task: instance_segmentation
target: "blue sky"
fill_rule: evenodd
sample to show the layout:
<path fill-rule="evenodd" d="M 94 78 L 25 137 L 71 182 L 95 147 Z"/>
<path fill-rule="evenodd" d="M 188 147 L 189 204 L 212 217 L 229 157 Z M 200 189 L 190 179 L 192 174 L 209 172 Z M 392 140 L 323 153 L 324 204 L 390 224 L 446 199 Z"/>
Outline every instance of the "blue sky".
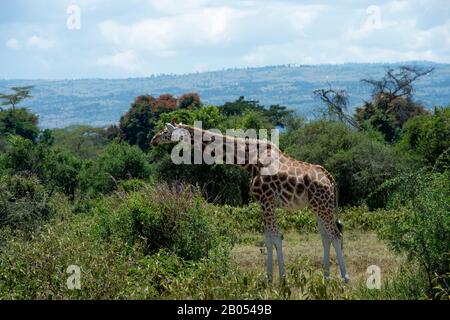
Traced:
<path fill-rule="evenodd" d="M 215 0 L 16 0 L 2 1 L 0 15 L 0 78 L 54 79 L 73 78 L 123 78 L 165 73 L 187 73 L 226 68 L 287 64 L 312 64 L 358 62 L 390 62 L 420 60 L 450 63 L 450 0 L 419 0 L 373 1 L 357 0 L 327 1 Z M 67 12 L 69 7 L 80 11 L 80 29 L 67 28 L 67 20 L 77 16 L 76 11 Z"/>

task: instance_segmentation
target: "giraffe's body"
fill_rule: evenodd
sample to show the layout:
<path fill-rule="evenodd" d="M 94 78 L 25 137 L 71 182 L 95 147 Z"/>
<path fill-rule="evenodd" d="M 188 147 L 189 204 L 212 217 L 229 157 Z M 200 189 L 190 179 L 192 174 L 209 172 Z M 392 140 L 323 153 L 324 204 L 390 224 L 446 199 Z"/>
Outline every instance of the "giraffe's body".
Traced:
<path fill-rule="evenodd" d="M 265 238 L 267 249 L 267 272 L 271 280 L 273 272 L 273 246 L 277 251 L 279 273 L 281 282 L 284 276 L 281 234 L 276 219 L 275 209 L 280 207 L 295 210 L 309 206 L 315 214 L 321 235 L 324 249 L 324 276 L 329 277 L 329 255 L 331 242 L 335 248 L 342 277 L 347 283 L 348 277 L 345 268 L 342 250 L 342 233 L 335 213 L 336 205 L 336 184 L 331 174 L 321 166 L 307 163 L 293 159 L 282 153 L 277 147 L 272 144 L 258 140 L 244 140 L 234 137 L 222 136 L 225 156 L 226 146 L 232 144 L 237 147 L 241 141 L 241 150 L 245 155 L 245 162 L 239 165 L 251 173 L 252 177 L 250 191 L 255 199 L 261 204 L 265 229 Z M 253 143 L 259 148 L 262 144 L 268 146 L 268 150 L 276 153 L 278 161 L 277 170 L 269 174 L 262 174 L 262 168 L 268 167 L 267 163 L 262 163 L 259 158 L 253 159 L 256 155 L 250 154 L 249 150 Z M 152 139 L 152 145 L 170 142 L 173 131 L 177 129 L 184 129 L 189 133 L 192 140 L 195 131 L 201 131 L 202 136 L 217 135 L 212 133 L 188 126 L 172 124 L 167 124 L 166 128 Z M 236 161 L 239 147 L 234 149 L 233 157 Z M 210 143 L 202 141 L 201 148 L 203 149 Z"/>

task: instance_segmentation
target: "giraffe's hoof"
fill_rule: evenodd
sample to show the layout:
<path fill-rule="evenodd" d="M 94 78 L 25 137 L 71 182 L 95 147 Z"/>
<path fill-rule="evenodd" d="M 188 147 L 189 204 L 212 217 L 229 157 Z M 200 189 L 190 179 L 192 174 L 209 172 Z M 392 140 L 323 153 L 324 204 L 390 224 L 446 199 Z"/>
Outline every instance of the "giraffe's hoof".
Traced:
<path fill-rule="evenodd" d="M 344 278 L 343 276 L 344 282 L 345 283 L 347 283 L 345 284 L 349 283 L 350 279 L 348 274 L 345 274 Z"/>

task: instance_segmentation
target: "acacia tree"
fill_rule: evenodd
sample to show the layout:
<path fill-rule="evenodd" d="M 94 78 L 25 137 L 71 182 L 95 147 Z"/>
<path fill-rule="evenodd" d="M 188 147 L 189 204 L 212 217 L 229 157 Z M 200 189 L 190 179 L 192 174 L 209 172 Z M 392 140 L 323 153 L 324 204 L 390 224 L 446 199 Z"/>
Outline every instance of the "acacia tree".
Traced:
<path fill-rule="evenodd" d="M 342 89 L 340 90 L 332 89 L 330 85 L 329 89 L 320 89 L 314 90 L 314 95 L 319 98 L 325 103 L 327 107 L 327 111 L 330 117 L 337 117 L 338 120 L 351 126 L 356 128 L 360 128 L 357 122 L 352 116 L 347 113 L 348 101 L 348 95 L 347 91 Z"/>
<path fill-rule="evenodd" d="M 12 109 L 14 110 L 17 104 L 18 104 L 23 100 L 31 97 L 30 92 L 33 87 L 34 86 L 26 86 L 22 87 L 15 87 L 9 88 L 15 93 L 8 94 L 0 93 L 0 99 L 3 100 L 0 104 L 4 106 L 11 105 Z M 1 108 L 0 108 L 1 111 L 3 109 Z"/>
<path fill-rule="evenodd" d="M 434 71 L 434 67 L 426 68 L 415 66 L 401 66 L 396 69 L 392 68 L 387 69 L 384 76 L 380 79 L 367 78 L 360 80 L 372 87 L 372 95 L 373 99 L 376 99 L 382 95 L 387 97 L 388 101 L 391 101 L 399 97 L 406 97 L 410 98 L 414 92 L 413 83 L 422 77 L 430 74 Z"/>
<path fill-rule="evenodd" d="M 25 108 L 16 108 L 16 105 L 25 99 L 31 97 L 30 92 L 33 87 L 29 86 L 26 87 L 14 87 L 10 89 L 15 92 L 11 94 L 0 94 L 0 99 L 4 100 L 0 104 L 1 106 L 10 105 L 11 108 L 4 110 L 0 107 L 0 136 L 6 136 L 10 134 L 19 135 L 30 140 L 35 141 L 39 133 L 38 122 L 38 116 L 30 112 Z"/>
<path fill-rule="evenodd" d="M 365 101 L 363 106 L 356 109 L 355 119 L 360 126 L 364 128 L 374 128 L 382 133 L 386 141 L 391 143 L 397 141 L 404 124 L 410 119 L 418 115 L 427 114 L 426 108 L 413 101 L 414 88 L 412 84 L 422 77 L 431 73 L 435 69 L 412 66 L 402 66 L 396 69 L 391 68 L 386 70 L 385 75 L 380 79 L 362 79 L 362 82 L 368 84 L 372 89 L 372 101 Z"/>

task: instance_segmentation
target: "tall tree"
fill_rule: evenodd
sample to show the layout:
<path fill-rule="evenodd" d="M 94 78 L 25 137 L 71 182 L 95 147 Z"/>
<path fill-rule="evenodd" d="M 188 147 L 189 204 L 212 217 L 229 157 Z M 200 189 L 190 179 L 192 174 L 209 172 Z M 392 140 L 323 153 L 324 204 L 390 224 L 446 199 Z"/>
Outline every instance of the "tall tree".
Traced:
<path fill-rule="evenodd" d="M 6 136 L 10 134 L 19 135 L 30 140 L 35 141 L 39 134 L 38 121 L 38 116 L 32 113 L 27 108 L 16 108 L 16 105 L 25 99 L 31 97 L 30 92 L 32 88 L 30 85 L 26 87 L 14 87 L 10 89 L 15 92 L 11 94 L 0 94 L 0 99 L 3 100 L 0 104 L 4 106 L 9 104 L 11 108 L 4 110 L 0 107 L 0 136 Z"/>
<path fill-rule="evenodd" d="M 17 104 L 18 104 L 23 100 L 31 97 L 30 92 L 33 87 L 34 86 L 25 86 L 21 87 L 14 87 L 10 88 L 14 93 L 7 94 L 3 93 L 0 93 L 0 99 L 3 100 L 0 104 L 1 105 L 6 106 L 11 105 L 12 109 L 15 109 Z M 1 111 L 3 109 L 1 108 L 0 108 Z"/>
<path fill-rule="evenodd" d="M 433 66 L 428 68 L 416 66 L 401 66 L 399 67 L 386 69 L 385 75 L 380 79 L 365 78 L 360 81 L 367 84 L 372 88 L 372 95 L 374 100 L 382 96 L 386 96 L 389 102 L 399 97 L 405 97 L 410 98 L 414 92 L 413 83 L 425 76 L 431 74 L 434 70 Z"/>
<path fill-rule="evenodd" d="M 372 87 L 372 101 L 365 101 L 364 105 L 356 109 L 355 119 L 360 126 L 364 128 L 372 127 L 381 132 L 387 142 L 393 142 L 397 141 L 404 124 L 410 119 L 418 115 L 427 114 L 427 110 L 421 105 L 413 101 L 414 86 L 412 84 L 422 77 L 431 73 L 434 68 L 423 68 L 415 66 L 402 66 L 396 69 L 387 69 L 385 75 L 380 79 L 362 79 L 363 82 Z"/>
<path fill-rule="evenodd" d="M 327 107 L 327 111 L 328 115 L 332 118 L 336 118 L 340 121 L 349 125 L 356 128 L 360 128 L 358 124 L 352 116 L 348 114 L 347 110 L 348 104 L 348 94 L 346 90 L 340 90 L 332 89 L 330 85 L 330 89 L 320 89 L 314 90 L 314 95 L 319 98 L 325 103 Z"/>

